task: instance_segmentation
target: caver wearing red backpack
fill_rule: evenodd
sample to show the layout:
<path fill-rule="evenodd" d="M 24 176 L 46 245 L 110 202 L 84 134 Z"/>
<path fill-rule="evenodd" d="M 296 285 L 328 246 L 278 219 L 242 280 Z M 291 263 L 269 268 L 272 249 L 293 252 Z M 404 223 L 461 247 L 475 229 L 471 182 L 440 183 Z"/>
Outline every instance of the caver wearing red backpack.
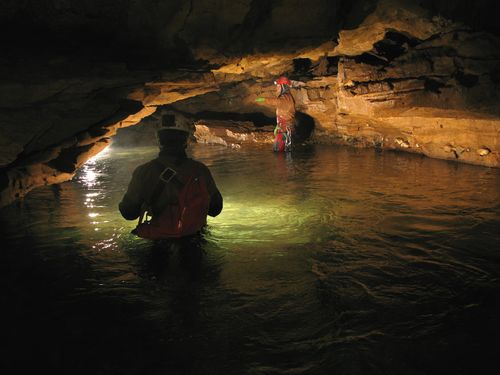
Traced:
<path fill-rule="evenodd" d="M 127 191 L 119 205 L 120 212 L 125 219 L 132 220 L 139 218 L 139 222 L 133 233 L 143 238 L 152 239 L 164 239 L 184 237 L 198 233 L 206 223 L 207 215 L 216 216 L 221 212 L 223 205 L 223 199 L 208 168 L 202 163 L 188 158 L 185 151 L 190 131 L 190 125 L 180 119 L 176 120 L 174 115 L 162 115 L 162 125 L 157 133 L 160 149 L 159 157 L 136 168 L 133 175 Z"/>

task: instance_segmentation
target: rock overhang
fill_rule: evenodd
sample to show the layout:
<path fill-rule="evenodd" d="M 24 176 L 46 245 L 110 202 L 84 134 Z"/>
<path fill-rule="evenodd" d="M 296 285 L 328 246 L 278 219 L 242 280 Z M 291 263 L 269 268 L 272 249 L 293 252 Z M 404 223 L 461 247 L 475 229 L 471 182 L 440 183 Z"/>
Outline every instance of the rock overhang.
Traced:
<path fill-rule="evenodd" d="M 313 141 L 380 147 L 422 153 L 429 156 L 488 166 L 498 166 L 500 60 L 498 30 L 490 21 L 481 29 L 475 20 L 463 12 L 463 1 L 429 3 L 406 0 L 315 1 L 311 2 L 285 1 L 276 4 L 267 1 L 215 2 L 210 0 L 180 3 L 147 1 L 117 2 L 114 9 L 105 4 L 45 0 L 37 3 L 38 15 L 11 1 L 2 5 L 10 20 L 3 25 L 11 25 L 24 16 L 24 31 L 42 29 L 40 36 L 58 34 L 56 42 L 47 42 L 43 55 L 27 57 L 18 44 L 1 62 L 3 80 L 0 87 L 2 132 L 0 137 L 3 180 L 3 202 L 10 201 L 39 185 L 69 178 L 83 160 L 109 140 L 117 129 L 134 124 L 164 106 L 209 125 L 235 134 L 249 125 L 241 126 L 242 115 L 261 113 L 264 119 L 272 119 L 274 108 L 257 106 L 253 99 L 260 94 L 273 95 L 272 81 L 276 75 L 286 74 L 303 82 L 303 86 L 294 90 L 298 110 L 314 121 Z M 471 7 L 487 18 L 487 6 L 482 2 Z M 70 52 L 62 46 L 67 42 L 73 47 L 81 41 L 81 48 Z M 50 55 L 55 43 L 58 53 Z M 61 161 L 71 155 L 71 163 Z M 67 41 L 61 31 L 67 32 Z"/>

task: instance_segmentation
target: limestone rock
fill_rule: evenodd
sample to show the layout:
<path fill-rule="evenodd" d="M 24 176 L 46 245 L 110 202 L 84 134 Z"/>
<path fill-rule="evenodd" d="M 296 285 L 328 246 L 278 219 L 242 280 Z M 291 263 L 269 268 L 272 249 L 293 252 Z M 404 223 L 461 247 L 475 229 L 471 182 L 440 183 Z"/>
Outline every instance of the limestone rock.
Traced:
<path fill-rule="evenodd" d="M 273 127 L 267 127 L 256 129 L 252 123 L 247 122 L 221 121 L 205 121 L 199 122 L 195 125 L 196 129 L 194 135 L 198 143 L 216 144 L 234 148 L 238 148 L 258 143 L 263 143 L 272 144 L 274 140 L 273 131 Z"/>
<path fill-rule="evenodd" d="M 241 147 L 261 142 L 272 142 L 275 107 L 255 103 L 256 96 L 274 96 L 273 78 L 284 74 L 301 83 L 292 89 L 296 102 L 299 134 L 313 141 L 402 150 L 450 160 L 494 167 L 500 167 L 500 26 L 493 13 L 480 2 L 415 0 L 369 0 L 253 1 L 205 0 L 185 2 L 118 0 L 113 2 L 40 0 L 36 1 L 5 1 L 0 4 L 0 35 L 2 46 L 0 61 L 0 207 L 39 185 L 59 182 L 71 177 L 78 166 L 109 142 L 118 130 L 144 121 L 159 108 L 175 111 L 198 125 L 198 139 Z"/>

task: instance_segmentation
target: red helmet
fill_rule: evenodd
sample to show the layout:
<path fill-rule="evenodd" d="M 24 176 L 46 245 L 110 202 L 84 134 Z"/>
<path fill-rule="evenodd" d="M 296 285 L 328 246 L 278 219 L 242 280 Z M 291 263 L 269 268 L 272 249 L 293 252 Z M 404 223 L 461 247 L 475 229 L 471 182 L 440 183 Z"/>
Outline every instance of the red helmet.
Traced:
<path fill-rule="evenodd" d="M 284 84 L 289 86 L 291 85 L 291 81 L 286 77 L 284 76 L 280 76 L 275 82 L 274 80 L 274 84 L 278 85 L 282 85 Z"/>

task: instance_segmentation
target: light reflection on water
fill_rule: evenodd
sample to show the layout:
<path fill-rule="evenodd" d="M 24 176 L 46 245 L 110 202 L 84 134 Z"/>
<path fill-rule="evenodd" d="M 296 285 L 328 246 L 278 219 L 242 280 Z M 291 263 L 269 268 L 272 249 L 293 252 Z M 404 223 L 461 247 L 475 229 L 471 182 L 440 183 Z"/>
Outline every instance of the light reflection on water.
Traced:
<path fill-rule="evenodd" d="M 210 219 L 201 254 L 188 252 L 185 244 L 173 243 L 170 249 L 158 248 L 130 234 L 136 223 L 123 220 L 116 208 L 137 165 L 156 156 L 156 148 L 110 149 L 84 165 L 72 182 L 36 190 L 19 206 L 12 206 L 1 213 L 7 250 L 2 253 L 2 263 L 11 265 L 2 275 L 14 318 L 35 310 L 39 316 L 8 334 L 23 354 L 19 331 L 32 338 L 37 349 L 27 354 L 58 368 L 69 362 L 73 373 L 93 373 L 104 365 L 112 373 L 142 373 L 147 372 L 241 374 L 282 373 L 310 374 L 409 373 L 413 374 L 461 372 L 486 367 L 495 359 L 489 333 L 499 333 L 499 277 L 500 171 L 399 154 L 340 148 L 314 147 L 288 155 L 274 154 L 265 147 L 244 150 L 196 146 L 190 152 L 210 167 L 225 200 L 222 214 Z M 40 337 L 49 337 L 51 345 L 40 345 Z"/>

